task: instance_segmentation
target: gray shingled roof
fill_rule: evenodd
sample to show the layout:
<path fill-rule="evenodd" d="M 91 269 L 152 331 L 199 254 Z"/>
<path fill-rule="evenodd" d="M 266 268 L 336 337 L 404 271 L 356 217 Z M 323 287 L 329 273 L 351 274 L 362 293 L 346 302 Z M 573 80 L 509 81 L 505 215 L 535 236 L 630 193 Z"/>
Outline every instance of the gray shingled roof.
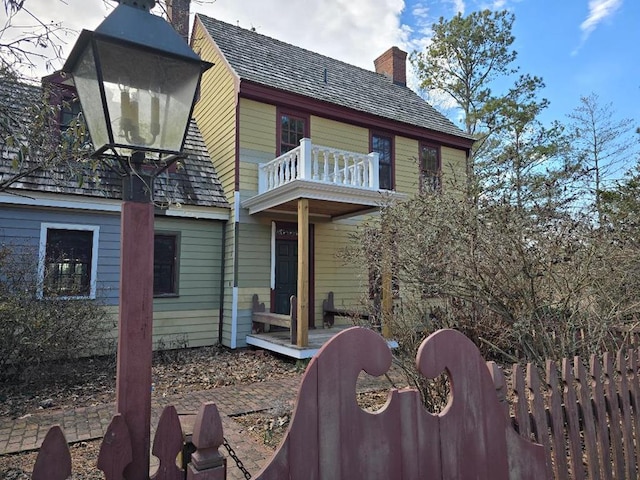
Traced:
<path fill-rule="evenodd" d="M 348 64 L 218 20 L 199 14 L 199 18 L 229 63 L 241 80 L 245 80 L 367 113 L 416 126 L 465 138 L 471 138 L 409 88 L 394 84 L 384 75 Z M 327 80 L 325 84 L 325 68 Z"/>
<path fill-rule="evenodd" d="M 162 173 L 156 181 L 154 198 L 161 203 L 166 199 L 185 205 L 208 207 L 229 207 L 216 172 L 196 123 L 192 120 L 190 124 L 184 150 L 187 156 L 182 162 L 182 167 L 173 172 Z M 95 171 L 65 163 L 59 163 L 53 168 L 36 171 L 10 185 L 12 190 L 45 192 L 114 199 L 121 199 L 121 179 L 116 173 L 106 168 L 100 167 Z M 4 122 L 0 122 L 0 130 L 28 124 L 28 114 L 30 107 L 40 101 L 42 88 L 0 78 L 0 113 L 4 118 Z M 6 131 L 2 131 L 0 138 L 0 182 L 17 174 L 12 164 L 17 151 L 5 142 Z M 78 181 L 82 175 L 82 182 Z"/>

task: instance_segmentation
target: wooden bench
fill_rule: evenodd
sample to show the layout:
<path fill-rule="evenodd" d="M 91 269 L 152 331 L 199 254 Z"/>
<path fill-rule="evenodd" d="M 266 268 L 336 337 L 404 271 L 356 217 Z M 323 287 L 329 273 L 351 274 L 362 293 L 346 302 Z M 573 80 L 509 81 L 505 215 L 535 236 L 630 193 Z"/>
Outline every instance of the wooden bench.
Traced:
<path fill-rule="evenodd" d="M 295 294 L 290 297 L 290 315 L 279 314 L 266 311 L 264 302 L 261 303 L 257 294 L 254 294 L 252 298 L 252 313 L 253 329 L 254 333 L 269 332 L 271 325 L 290 329 L 290 340 L 293 345 L 297 340 L 297 302 Z"/>
<path fill-rule="evenodd" d="M 330 327 L 334 325 L 335 317 L 351 318 L 352 319 L 356 318 L 369 321 L 370 317 L 369 313 L 356 310 L 342 309 L 336 308 L 334 302 L 334 294 L 331 290 L 328 294 L 327 299 L 323 300 L 323 323 L 325 327 Z"/>

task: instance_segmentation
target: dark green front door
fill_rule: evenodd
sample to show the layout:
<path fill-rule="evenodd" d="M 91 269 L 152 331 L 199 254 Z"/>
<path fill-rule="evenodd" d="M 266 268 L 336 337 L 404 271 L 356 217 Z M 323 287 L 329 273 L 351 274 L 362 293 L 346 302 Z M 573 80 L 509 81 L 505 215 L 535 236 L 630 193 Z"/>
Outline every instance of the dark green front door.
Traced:
<path fill-rule="evenodd" d="M 290 314 L 290 299 L 291 295 L 296 295 L 297 289 L 297 264 L 298 244 L 297 240 L 281 239 L 276 239 L 275 288 L 275 313 L 286 314 Z"/>

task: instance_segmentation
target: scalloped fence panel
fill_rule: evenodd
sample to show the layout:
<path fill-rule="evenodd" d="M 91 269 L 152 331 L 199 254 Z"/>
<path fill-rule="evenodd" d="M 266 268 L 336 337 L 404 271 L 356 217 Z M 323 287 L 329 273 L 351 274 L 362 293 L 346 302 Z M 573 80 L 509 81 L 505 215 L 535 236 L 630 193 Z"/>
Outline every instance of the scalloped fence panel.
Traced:
<path fill-rule="evenodd" d="M 373 331 L 355 327 L 336 336 L 322 348 L 310 363 L 304 375 L 288 433 L 271 460 L 255 478 L 262 480 L 289 479 L 293 480 L 418 479 L 500 479 L 539 480 L 549 477 L 544 448 L 517 434 L 497 395 L 492 374 L 474 344 L 461 333 L 451 330 L 441 330 L 428 337 L 422 344 L 417 355 L 417 368 L 426 378 L 433 379 L 446 372 L 450 378 L 452 393 L 448 404 L 440 414 L 431 414 L 423 408 L 419 393 L 414 389 L 392 390 L 384 407 L 375 413 L 364 412 L 356 402 L 356 380 L 362 370 L 373 376 L 380 376 L 390 368 L 392 359 L 390 350 L 382 337 Z"/>

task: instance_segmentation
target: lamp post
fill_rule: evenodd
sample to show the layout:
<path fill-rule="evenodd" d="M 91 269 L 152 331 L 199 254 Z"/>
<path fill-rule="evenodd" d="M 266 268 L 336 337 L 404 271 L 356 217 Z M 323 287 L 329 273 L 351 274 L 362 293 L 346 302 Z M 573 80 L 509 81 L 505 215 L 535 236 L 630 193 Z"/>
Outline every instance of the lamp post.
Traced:
<path fill-rule="evenodd" d="M 202 73 L 212 65 L 201 60 L 165 20 L 149 13 L 156 0 L 119 0 L 119 4 L 94 32 L 83 30 L 64 67 L 73 77 L 85 120 L 95 149 L 94 156 L 111 155 L 119 160 L 125 171 L 123 178 L 123 202 L 121 212 L 121 250 L 116 405 L 128 428 L 132 445 L 132 461 L 125 471 L 125 478 L 132 480 L 149 479 L 153 297 L 153 254 L 154 242 L 153 181 L 155 173 L 178 155 L 182 150 Z"/>

